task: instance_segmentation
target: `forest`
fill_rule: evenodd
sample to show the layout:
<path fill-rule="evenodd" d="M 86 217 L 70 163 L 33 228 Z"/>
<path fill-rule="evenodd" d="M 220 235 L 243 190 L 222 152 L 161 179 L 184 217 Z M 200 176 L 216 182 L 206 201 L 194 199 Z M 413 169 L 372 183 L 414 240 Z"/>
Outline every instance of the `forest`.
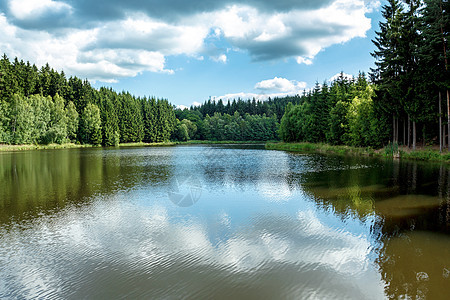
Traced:
<path fill-rule="evenodd" d="M 202 113 L 199 108 L 182 111 L 177 109 L 167 100 L 134 96 L 127 92 L 118 93 L 110 88 L 94 89 L 88 81 L 73 77 L 67 79 L 63 71 L 57 72 L 47 64 L 39 69 L 34 65 L 16 58 L 11 62 L 5 53 L 0 60 L 0 144 L 47 144 L 56 143 L 60 144 L 70 142 L 95 145 L 114 146 L 120 143 L 149 142 L 186 141 L 190 139 L 209 140 L 231 140 L 235 141 L 254 140 L 260 141 L 277 140 L 279 127 L 276 115 L 272 113 L 267 116 L 259 111 L 252 114 L 244 110 L 234 111 L 232 115 L 218 109 L 211 109 Z M 282 115 L 283 110 L 279 105 L 277 114 Z M 258 107 L 267 105 L 258 102 Z"/>
<path fill-rule="evenodd" d="M 423 146 L 440 144 L 440 150 L 444 149 L 446 142 L 450 150 L 450 107 L 449 100 L 450 74 L 448 68 L 447 52 L 450 28 L 448 1 L 434 0 L 410 0 L 406 1 L 390 0 L 382 8 L 383 20 L 374 40 L 375 50 L 371 53 L 375 60 L 375 68 L 371 69 L 369 82 L 362 73 L 355 79 L 347 81 L 342 76 L 329 87 L 325 84 L 317 86 L 305 96 L 301 97 L 300 103 L 296 105 L 288 104 L 281 120 L 280 134 L 283 141 L 290 142 L 298 141 L 315 142 L 324 142 L 333 144 L 380 147 L 390 142 L 395 145 L 403 145 L 415 149 L 419 141 Z"/>
<path fill-rule="evenodd" d="M 264 141 L 281 139 L 286 142 L 307 142 L 380 148 L 388 144 L 408 146 L 415 149 L 417 145 L 440 145 L 441 152 L 446 145 L 450 148 L 450 77 L 447 55 L 450 28 L 449 15 L 449 2 L 440 0 L 389 0 L 382 8 L 382 20 L 373 42 L 375 49 L 371 54 L 376 61 L 368 76 L 361 72 L 357 77 L 348 78 L 342 73 L 334 82 L 319 84 L 300 95 L 271 99 L 264 101 L 236 99 L 232 101 L 208 100 L 201 105 L 182 110 L 173 106 L 168 100 L 134 96 L 127 92 L 117 92 L 109 88 L 94 89 L 88 81 L 73 77 L 67 79 L 63 71 L 57 72 L 47 64 L 40 68 L 16 58 L 11 62 L 5 53 L 0 60 L 0 144 L 44 144 L 69 142 L 109 146 L 132 142 L 154 142 L 198 140 Z"/>
<path fill-rule="evenodd" d="M 120 143 L 137 142 L 161 142 L 169 140 L 176 125 L 176 120 L 173 107 L 167 100 L 134 96 L 127 92 L 118 93 L 109 88 L 101 88 L 97 90 L 90 85 L 89 81 L 73 77 L 67 79 L 63 71 L 59 72 L 51 68 L 48 64 L 39 69 L 34 65 L 20 61 L 16 57 L 12 63 L 4 54 L 0 61 L 0 143 L 9 144 L 42 144 L 71 142 L 96 145 L 112 146 Z"/>

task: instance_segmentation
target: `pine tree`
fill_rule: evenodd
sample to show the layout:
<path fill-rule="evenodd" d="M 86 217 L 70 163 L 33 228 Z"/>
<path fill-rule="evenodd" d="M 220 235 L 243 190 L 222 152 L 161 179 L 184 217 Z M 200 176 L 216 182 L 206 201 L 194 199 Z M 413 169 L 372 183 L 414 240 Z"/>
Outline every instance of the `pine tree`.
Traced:
<path fill-rule="evenodd" d="M 387 5 L 383 5 L 382 14 L 386 22 L 379 22 L 380 31 L 376 32 L 377 37 L 372 41 L 377 49 L 371 54 L 376 60 L 375 64 L 376 68 L 371 70 L 371 77 L 373 82 L 379 85 L 377 100 L 386 113 L 391 114 L 393 122 L 392 130 L 394 143 L 398 143 L 398 132 L 396 123 L 401 110 L 401 100 L 403 93 L 399 84 L 399 79 L 400 73 L 403 68 L 400 58 L 400 47 L 401 31 L 403 19 L 402 5 L 399 0 L 389 0 Z"/>
<path fill-rule="evenodd" d="M 446 62 L 447 56 L 449 32 L 450 32 L 449 5 L 448 1 L 436 0 L 425 0 L 424 5 L 421 11 L 422 18 L 418 28 L 421 33 L 422 38 L 420 41 L 418 52 L 419 59 L 419 72 L 421 76 L 420 84 L 417 88 L 422 92 L 421 96 L 425 101 L 430 99 L 434 100 L 434 103 L 438 102 L 439 120 L 439 135 L 440 151 L 442 151 L 443 140 L 442 133 L 442 106 L 441 99 L 446 97 L 449 84 L 450 73 L 448 71 L 448 66 Z M 447 112 L 450 108 L 447 105 Z"/>

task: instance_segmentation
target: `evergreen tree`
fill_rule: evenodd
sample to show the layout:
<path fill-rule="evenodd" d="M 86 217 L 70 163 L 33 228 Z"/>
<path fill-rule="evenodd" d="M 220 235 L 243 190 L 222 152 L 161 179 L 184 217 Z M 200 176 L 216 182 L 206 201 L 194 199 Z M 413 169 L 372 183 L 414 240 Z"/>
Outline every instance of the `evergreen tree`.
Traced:
<path fill-rule="evenodd" d="M 387 113 L 392 115 L 393 125 L 392 131 L 393 133 L 393 142 L 397 143 L 398 130 L 395 122 L 399 115 L 401 106 L 401 99 L 404 94 L 399 83 L 400 72 L 403 70 L 400 52 L 400 44 L 402 22 L 404 21 L 401 2 L 398 0 L 389 0 L 387 5 L 382 6 L 382 15 L 386 22 L 379 22 L 380 31 L 376 32 L 377 36 L 373 42 L 377 49 L 371 54 L 376 60 L 375 64 L 376 68 L 372 69 L 371 76 L 373 82 L 379 85 L 378 91 L 380 95 L 377 98 L 381 105 L 380 105 Z"/>
<path fill-rule="evenodd" d="M 148 99 L 144 99 L 144 101 L 142 101 L 142 110 L 144 130 L 144 136 L 143 140 L 146 142 L 156 142 L 157 140 L 156 124 L 157 122 L 157 111 L 156 102 L 155 98 L 152 98 Z"/>
<path fill-rule="evenodd" d="M 102 132 L 103 140 L 103 145 L 108 146 L 118 146 L 120 141 L 119 120 L 116 109 L 117 105 L 117 97 L 113 91 L 102 88 L 100 91 L 101 105 Z"/>

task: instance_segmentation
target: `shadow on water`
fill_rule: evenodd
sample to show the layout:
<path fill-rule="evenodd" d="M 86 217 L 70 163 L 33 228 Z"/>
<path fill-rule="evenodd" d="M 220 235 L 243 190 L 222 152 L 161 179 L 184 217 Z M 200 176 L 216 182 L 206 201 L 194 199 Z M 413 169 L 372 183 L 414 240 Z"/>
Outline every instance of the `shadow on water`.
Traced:
<path fill-rule="evenodd" d="M 372 226 L 371 232 L 380 245 L 376 250 L 376 260 L 385 285 L 385 293 L 389 298 L 436 299 L 446 299 L 450 296 L 447 288 L 450 284 L 450 170 L 447 165 L 427 163 L 368 159 L 360 158 L 336 158 L 327 156 L 317 156 L 312 158 L 311 165 L 325 165 L 328 169 L 310 172 L 302 175 L 298 181 L 301 186 L 323 209 L 332 211 L 344 220 L 351 217 L 362 221 L 373 215 L 376 220 Z M 296 158 L 292 157 L 293 170 L 295 170 Z"/>
<path fill-rule="evenodd" d="M 12 221 L 17 222 L 29 220 L 41 215 L 50 214 L 62 209 L 69 205 L 81 205 L 89 203 L 91 197 L 95 195 L 102 195 L 106 198 L 119 192 L 135 188 L 141 184 L 159 185 L 166 184 L 171 176 L 170 154 L 165 151 L 140 152 L 139 150 L 97 149 L 80 149 L 29 151 L 6 153 L 0 153 L 0 224 Z"/>
<path fill-rule="evenodd" d="M 381 218 L 377 234 L 389 236 L 400 234 L 412 230 L 423 230 L 439 232 L 446 234 L 450 233 L 450 216 L 449 212 L 450 204 L 450 170 L 447 166 L 441 165 L 412 162 L 389 161 L 359 158 L 345 158 L 316 156 L 307 164 L 318 166 L 318 171 L 312 169 L 307 173 L 300 176 L 296 182 L 300 185 L 304 191 L 314 198 L 318 205 L 331 209 L 338 215 L 345 219 L 350 215 L 362 219 L 369 215 L 375 214 Z M 295 172 L 291 172 L 291 177 L 295 178 Z M 295 165 L 292 169 L 296 169 Z"/>

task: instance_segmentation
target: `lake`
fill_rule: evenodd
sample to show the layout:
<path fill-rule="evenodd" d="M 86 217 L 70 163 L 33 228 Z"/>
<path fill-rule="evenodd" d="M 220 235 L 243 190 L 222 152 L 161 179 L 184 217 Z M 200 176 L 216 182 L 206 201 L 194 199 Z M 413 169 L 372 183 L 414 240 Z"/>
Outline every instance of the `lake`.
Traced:
<path fill-rule="evenodd" d="M 270 151 L 259 145 L 192 145 L 171 147 L 99 148 L 31 151 L 0 153 L 0 298 L 93 299 L 133 298 L 248 299 L 382 299 L 387 298 L 450 299 L 450 169 L 445 165 L 356 157 L 343 157 Z"/>

